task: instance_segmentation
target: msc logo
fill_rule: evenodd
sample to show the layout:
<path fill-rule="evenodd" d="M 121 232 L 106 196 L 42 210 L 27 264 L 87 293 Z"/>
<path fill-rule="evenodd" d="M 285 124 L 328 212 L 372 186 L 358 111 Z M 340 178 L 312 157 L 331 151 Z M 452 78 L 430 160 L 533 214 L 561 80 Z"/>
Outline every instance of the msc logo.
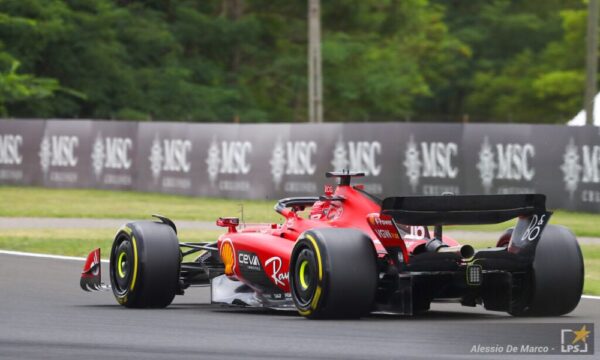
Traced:
<path fill-rule="evenodd" d="M 207 169 L 210 181 L 214 184 L 220 174 L 245 174 L 249 173 L 251 166 L 247 159 L 248 155 L 252 152 L 252 144 L 247 141 L 223 141 L 219 143 L 215 137 L 210 145 L 206 159 Z"/>
<path fill-rule="evenodd" d="M 96 176 L 99 177 L 102 173 L 104 169 L 129 169 L 132 164 L 130 153 L 133 144 L 131 138 L 111 137 L 103 137 L 99 133 L 94 142 L 91 156 L 93 169 Z"/>
<path fill-rule="evenodd" d="M 377 157 L 381 155 L 382 149 L 381 143 L 377 141 L 350 141 L 346 142 L 340 137 L 337 142 L 333 152 L 333 159 L 331 163 L 335 171 L 341 171 L 347 169 L 357 171 L 364 172 L 366 176 L 377 176 L 381 173 L 382 167 L 378 164 Z"/>
<path fill-rule="evenodd" d="M 163 139 L 162 142 L 157 135 L 153 142 L 149 159 L 153 176 L 156 180 L 159 177 L 162 171 L 179 172 L 188 173 L 191 169 L 191 164 L 189 161 L 189 155 L 192 149 L 192 144 L 190 140 L 185 139 Z"/>
<path fill-rule="evenodd" d="M 0 135 L 0 165 L 20 165 L 23 159 L 20 153 L 20 148 L 23 142 L 22 136 L 20 135 L 4 134 L 6 135 Z"/>
<path fill-rule="evenodd" d="M 58 135 L 54 135 L 50 137 L 44 136 L 40 146 L 40 150 L 39 154 L 40 158 L 40 164 L 44 173 L 48 171 L 51 166 L 56 167 L 74 167 L 78 164 L 78 159 L 75 155 L 75 152 L 79 145 L 79 138 L 75 136 Z"/>
<path fill-rule="evenodd" d="M 534 178 L 535 170 L 529 164 L 530 160 L 535 156 L 535 147 L 529 143 L 524 144 L 512 143 L 505 144 L 501 143 L 496 144 L 495 149 L 490 143 L 488 137 L 485 137 L 480 149 L 477 167 L 479 171 L 482 184 L 486 192 L 490 192 L 494 179 L 520 181 L 522 180 L 530 181 Z"/>
<path fill-rule="evenodd" d="M 316 167 L 312 162 L 312 157 L 317 151 L 317 144 L 313 141 L 288 141 L 284 143 L 281 139 L 278 139 L 273 149 L 270 163 L 273 180 L 278 187 L 281 182 L 284 175 L 312 175 L 316 172 Z"/>
<path fill-rule="evenodd" d="M 458 173 L 458 168 L 453 165 L 453 158 L 458 155 L 458 145 L 453 142 L 421 142 L 420 146 L 415 142 L 413 134 L 411 135 L 406 147 L 404 165 L 406 169 L 406 174 L 412 187 L 414 192 L 416 192 L 421 178 L 444 178 L 455 179 Z"/>
<path fill-rule="evenodd" d="M 577 146 L 572 137 L 565 149 L 563 157 L 563 164 L 560 166 L 563 173 L 563 180 L 565 183 L 565 187 L 572 197 L 580 182 L 585 183 L 600 183 L 600 145 L 587 145 Z"/>
<path fill-rule="evenodd" d="M 580 353 L 578 354 L 592 353 L 591 349 L 588 349 L 588 344 L 587 340 L 590 335 L 593 331 L 587 330 L 587 325 L 583 324 L 580 330 L 566 329 L 561 329 L 561 353 Z"/>

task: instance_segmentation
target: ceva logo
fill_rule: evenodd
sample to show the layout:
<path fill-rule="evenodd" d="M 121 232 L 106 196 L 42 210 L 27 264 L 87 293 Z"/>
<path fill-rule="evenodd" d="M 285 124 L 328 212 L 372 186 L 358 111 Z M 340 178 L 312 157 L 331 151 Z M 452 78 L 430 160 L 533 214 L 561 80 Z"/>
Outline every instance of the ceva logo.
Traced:
<path fill-rule="evenodd" d="M 457 167 L 453 165 L 453 160 L 458 154 L 458 145 L 453 142 L 422 142 L 418 145 L 413 135 L 411 135 L 406 147 L 404 165 L 406 169 L 406 175 L 414 192 L 416 192 L 421 178 L 443 178 L 453 179 L 457 177 L 459 171 Z"/>
<path fill-rule="evenodd" d="M 284 175 L 313 175 L 316 171 L 316 167 L 312 161 L 312 157 L 317 151 L 317 144 L 313 141 L 290 141 L 284 142 L 280 139 L 278 139 L 273 149 L 270 162 L 272 178 L 278 188 Z"/>
<path fill-rule="evenodd" d="M 130 153 L 133 143 L 131 138 L 113 137 L 102 137 L 102 134 L 98 134 L 94 142 L 91 156 L 93 169 L 96 176 L 100 177 L 104 169 L 126 170 L 130 168 L 132 164 Z"/>
<path fill-rule="evenodd" d="M 156 181 L 163 171 L 188 173 L 191 169 L 191 164 L 189 160 L 189 155 L 192 149 L 192 144 L 190 140 L 184 139 L 162 139 L 162 142 L 158 135 L 156 135 L 151 147 L 151 153 L 149 157 L 150 165 L 153 176 Z"/>
<path fill-rule="evenodd" d="M 336 143 L 333 153 L 333 158 L 331 163 L 335 171 L 341 171 L 346 169 L 354 171 L 364 172 L 366 176 L 379 176 L 383 168 L 378 163 L 378 157 L 382 152 L 382 144 L 378 141 L 351 141 L 345 142 L 341 136 Z"/>
<path fill-rule="evenodd" d="M 223 141 L 219 142 L 215 137 L 208 150 L 206 159 L 207 169 L 210 181 L 214 185 L 220 174 L 245 174 L 250 173 L 251 165 L 248 161 L 248 156 L 252 151 L 252 144 L 247 141 Z"/>
<path fill-rule="evenodd" d="M 20 151 L 23 141 L 23 139 L 21 135 L 5 134 L 0 136 L 0 165 L 20 165 L 23 159 Z"/>
<path fill-rule="evenodd" d="M 497 143 L 494 148 L 490 143 L 489 138 L 485 137 L 480 148 L 479 157 L 478 168 L 482 185 L 486 193 L 490 193 L 494 180 L 531 181 L 535 175 L 535 171 L 530 165 L 530 160 L 535 157 L 535 147 L 529 143 L 522 144 L 516 143 Z"/>
<path fill-rule="evenodd" d="M 44 173 L 47 173 L 50 167 L 75 167 L 78 162 L 78 158 L 74 155 L 79 145 L 79 139 L 77 136 L 57 135 L 52 136 L 44 136 L 40 145 L 40 150 L 39 154 L 40 158 L 40 164 Z"/>

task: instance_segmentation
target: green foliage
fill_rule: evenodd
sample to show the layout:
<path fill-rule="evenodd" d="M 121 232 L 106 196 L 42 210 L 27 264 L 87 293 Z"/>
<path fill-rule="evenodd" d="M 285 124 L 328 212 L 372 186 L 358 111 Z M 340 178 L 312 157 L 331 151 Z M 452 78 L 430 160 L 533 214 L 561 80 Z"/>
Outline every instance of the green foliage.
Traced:
<path fill-rule="evenodd" d="M 5 73 L 0 73 L 0 115 L 6 115 L 5 104 L 8 104 L 29 99 L 38 99 L 50 96 L 59 89 L 58 83 L 55 79 L 37 78 L 28 74 L 18 74 L 19 62 L 13 61 L 9 71 Z"/>
<path fill-rule="evenodd" d="M 582 1 L 535 0 L 526 2 L 505 0 L 457 2 L 447 7 L 446 19 L 452 32 L 472 50 L 472 57 L 465 60 L 452 87 L 453 93 L 437 93 L 436 97 L 443 109 L 461 113 L 476 121 L 495 121 L 564 123 L 581 109 L 583 100 L 585 46 L 584 41 L 587 12 Z"/>
<path fill-rule="evenodd" d="M 65 117 L 156 120 L 268 122 L 272 121 L 307 121 L 307 1 L 229 0 L 202 1 L 186 0 L 1 0 L 0 5 L 0 115 L 19 117 Z M 326 121 L 452 120 L 550 122 L 564 122 L 582 107 L 586 4 L 581 0 L 476 0 L 464 1 L 428 0 L 322 0 L 322 40 L 325 117 Z"/>

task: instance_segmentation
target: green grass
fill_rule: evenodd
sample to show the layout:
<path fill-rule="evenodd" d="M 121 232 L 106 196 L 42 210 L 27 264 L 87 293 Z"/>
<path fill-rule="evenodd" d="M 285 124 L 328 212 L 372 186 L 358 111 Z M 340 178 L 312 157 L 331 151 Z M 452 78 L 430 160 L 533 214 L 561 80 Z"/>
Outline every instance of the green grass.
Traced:
<path fill-rule="evenodd" d="M 99 247 L 103 258 L 108 258 L 113 240 L 117 229 L 78 228 L 52 229 L 0 229 L 0 249 L 18 251 L 84 257 L 88 255 L 91 250 Z M 214 231 L 180 230 L 178 235 L 180 241 L 193 242 L 204 242 L 215 241 L 222 232 Z"/>
<path fill-rule="evenodd" d="M 585 278 L 584 293 L 592 295 L 600 295 L 600 245 L 583 245 L 581 246 L 583 254 L 585 266 Z"/>
<path fill-rule="evenodd" d="M 282 218 L 273 211 L 274 201 L 240 200 L 220 199 L 122 191 L 67 189 L 52 189 L 28 187 L 6 187 L 0 187 L 0 216 L 9 217 L 66 217 L 146 219 L 150 214 L 157 213 L 167 216 L 174 220 L 192 220 L 213 221 L 220 216 L 240 216 L 240 204 L 243 204 L 245 220 L 249 222 L 280 222 Z M 567 226 L 579 236 L 600 237 L 600 214 L 556 211 L 550 222 Z M 501 231 L 515 224 L 513 220 L 502 224 L 483 226 L 468 226 L 460 229 L 478 231 Z"/>
<path fill-rule="evenodd" d="M 175 221 L 180 220 L 191 220 L 214 221 L 220 216 L 240 216 L 240 204 L 243 204 L 245 220 L 249 222 L 270 222 L 278 220 L 279 216 L 273 211 L 274 201 L 236 200 L 208 198 L 122 191 L 70 189 L 52 189 L 28 187 L 12 187 L 0 186 L 0 216 L 7 217 L 41 217 L 110 218 L 146 219 L 149 215 L 157 213 L 169 217 Z"/>

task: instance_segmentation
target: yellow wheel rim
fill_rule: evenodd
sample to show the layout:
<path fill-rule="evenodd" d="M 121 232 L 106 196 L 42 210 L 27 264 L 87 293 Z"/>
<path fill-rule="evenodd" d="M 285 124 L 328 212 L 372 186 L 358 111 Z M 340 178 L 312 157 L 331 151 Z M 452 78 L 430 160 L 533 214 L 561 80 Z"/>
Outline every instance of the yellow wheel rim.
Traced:
<path fill-rule="evenodd" d="M 305 270 L 308 264 L 308 262 L 309 261 L 305 260 L 301 263 L 300 267 L 299 272 L 300 285 L 301 283 L 302 290 L 304 290 L 308 289 L 308 285 L 305 276 Z"/>
<path fill-rule="evenodd" d="M 121 252 L 118 259 L 117 266 L 118 273 L 121 278 L 125 278 L 125 274 L 123 270 L 123 260 L 126 256 L 126 254 L 125 252 Z"/>

